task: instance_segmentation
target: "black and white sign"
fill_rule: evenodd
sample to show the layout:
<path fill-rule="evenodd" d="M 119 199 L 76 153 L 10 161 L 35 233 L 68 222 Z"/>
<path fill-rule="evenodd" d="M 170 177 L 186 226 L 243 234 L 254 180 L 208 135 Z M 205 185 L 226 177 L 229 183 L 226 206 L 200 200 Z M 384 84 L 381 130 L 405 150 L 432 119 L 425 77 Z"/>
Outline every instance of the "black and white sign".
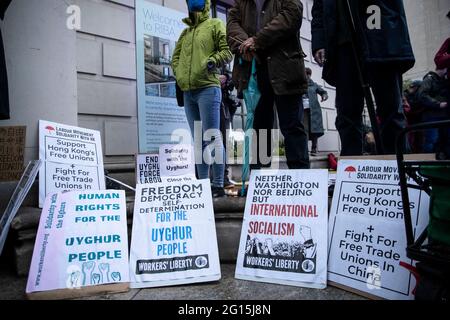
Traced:
<path fill-rule="evenodd" d="M 103 157 L 101 145 L 100 132 L 93 130 L 76 127 L 40 120 L 39 123 L 39 130 L 40 148 L 39 157 L 44 163 L 39 176 L 39 205 L 41 208 L 47 194 L 62 191 L 102 190 L 105 189 L 105 185 L 103 161 Z"/>
<path fill-rule="evenodd" d="M 330 235 L 329 252 L 329 280 L 348 287 L 380 297 L 388 299 L 413 299 L 412 292 L 415 286 L 415 280 L 408 270 L 400 265 L 413 263 L 406 256 L 406 235 L 403 217 L 403 206 L 399 184 L 399 179 L 396 161 L 384 160 L 340 160 L 338 167 L 337 181 L 334 194 L 329 226 Z M 423 231 L 428 222 L 429 196 L 424 192 L 411 189 L 409 195 L 413 221 L 416 236 Z"/>
<path fill-rule="evenodd" d="M 214 214 L 209 180 L 189 180 L 185 182 L 178 182 L 154 184 L 137 184 L 130 255 L 130 267 L 131 287 L 136 288 L 165 286 L 199 282 L 214 281 L 221 278 Z"/>
<path fill-rule="evenodd" d="M 236 278 L 240 279 L 324 289 L 327 282 L 327 233 L 328 211 L 327 190 L 328 174 L 326 170 L 263 170 L 252 171 L 247 199 L 236 267 Z"/>

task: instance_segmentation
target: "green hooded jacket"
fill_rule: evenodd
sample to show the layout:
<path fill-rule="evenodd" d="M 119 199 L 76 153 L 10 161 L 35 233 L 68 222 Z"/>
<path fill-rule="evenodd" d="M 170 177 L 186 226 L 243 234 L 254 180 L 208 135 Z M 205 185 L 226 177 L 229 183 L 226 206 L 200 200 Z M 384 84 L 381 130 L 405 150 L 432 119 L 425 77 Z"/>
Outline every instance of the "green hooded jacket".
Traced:
<path fill-rule="evenodd" d="M 212 86 L 220 87 L 220 82 L 217 74 L 208 71 L 207 67 L 208 61 L 214 62 L 216 67 L 220 67 L 232 60 L 232 55 L 227 43 L 226 36 L 226 29 L 224 24 L 220 19 L 210 19 L 210 0 L 206 0 L 205 9 L 200 13 L 192 14 L 182 21 L 189 26 L 182 33 L 177 43 L 172 60 L 172 68 L 178 84 L 182 91 L 188 91 Z"/>

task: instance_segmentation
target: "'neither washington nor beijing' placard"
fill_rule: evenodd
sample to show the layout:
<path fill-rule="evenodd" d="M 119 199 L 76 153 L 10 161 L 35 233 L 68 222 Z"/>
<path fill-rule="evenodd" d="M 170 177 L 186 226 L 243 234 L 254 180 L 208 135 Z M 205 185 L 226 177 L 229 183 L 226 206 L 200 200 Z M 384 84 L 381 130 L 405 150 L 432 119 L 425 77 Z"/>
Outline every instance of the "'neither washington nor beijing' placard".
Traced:
<path fill-rule="evenodd" d="M 218 280 L 221 276 L 211 191 L 209 180 L 197 180 L 193 181 L 153 184 L 137 184 L 130 254 L 130 265 L 131 287 L 135 288 L 165 286 Z"/>
<path fill-rule="evenodd" d="M 158 183 L 162 182 L 160 173 L 159 156 L 158 154 L 136 154 L 136 183 L 139 184 Z"/>
<path fill-rule="evenodd" d="M 327 198 L 328 182 L 328 174 L 326 170 L 265 170 L 261 171 L 252 171 L 241 235 L 235 276 L 239 279 L 325 289 L 327 280 L 327 238 L 328 204 Z"/>
<path fill-rule="evenodd" d="M 20 179 L 24 170 L 24 155 L 26 132 L 26 126 L 8 126 L 0 128 L 0 181 L 16 181 Z"/>
<path fill-rule="evenodd" d="M 403 206 L 399 184 L 399 179 L 396 161 L 380 160 L 340 160 L 338 168 L 338 172 L 330 218 L 329 271 L 329 280 L 342 285 L 376 296 L 388 299 L 413 299 L 412 292 L 415 286 L 415 281 L 409 272 L 400 263 L 412 264 L 406 256 L 406 233 L 403 218 Z M 424 192 L 410 189 L 410 206 L 416 236 L 424 230 L 428 220 L 429 196 Z"/>
<path fill-rule="evenodd" d="M 113 283 L 129 283 L 127 226 L 125 192 L 115 190 L 113 191 L 92 191 L 59 193 L 49 194 L 43 208 L 34 249 L 26 291 L 28 293 L 51 290 L 80 288 Z"/>
<path fill-rule="evenodd" d="M 41 208 L 47 194 L 62 191 L 101 190 L 105 189 L 103 161 L 100 134 L 98 131 L 66 125 L 40 120 L 39 125 L 40 152 L 39 153 L 40 159 L 44 161 L 39 177 L 39 205 Z"/>

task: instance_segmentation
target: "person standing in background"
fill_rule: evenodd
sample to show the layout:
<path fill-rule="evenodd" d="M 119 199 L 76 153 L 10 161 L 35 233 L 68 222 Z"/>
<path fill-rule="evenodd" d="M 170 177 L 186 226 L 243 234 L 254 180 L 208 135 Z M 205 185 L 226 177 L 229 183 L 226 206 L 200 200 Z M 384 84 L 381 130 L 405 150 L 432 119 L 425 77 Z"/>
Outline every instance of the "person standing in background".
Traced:
<path fill-rule="evenodd" d="M 2 28 L 1 28 L 6 11 L 8 7 L 12 0 L 2 0 L 0 3 L 0 64 L 0 120 L 6 120 L 10 118 L 9 99 L 9 92 L 7 74 L 6 62 L 3 44 L 2 35 Z"/>
<path fill-rule="evenodd" d="M 312 37 L 312 49 L 315 61 L 323 68 L 323 79 L 328 83 L 336 87 L 336 105 L 337 113 L 336 124 L 342 143 L 341 156 L 361 155 L 363 151 L 363 129 L 362 116 L 365 105 L 365 98 L 357 63 L 365 69 L 362 75 L 366 77 L 373 90 L 377 108 L 376 112 L 380 125 L 381 142 L 384 147 L 384 154 L 395 154 L 396 148 L 396 137 L 407 126 L 402 104 L 403 87 L 402 74 L 414 66 L 415 60 L 410 40 L 406 16 L 402 0 L 379 0 L 375 2 L 380 9 L 380 21 L 379 26 L 370 26 L 368 22 L 370 15 L 367 10 L 372 1 L 350 0 L 314 0 L 312 11 L 313 18 L 311 23 Z M 404 148 L 407 148 L 405 140 Z"/>
<path fill-rule="evenodd" d="M 221 86 L 218 75 L 215 70 L 230 62 L 233 57 L 227 45 L 225 25 L 220 19 L 210 19 L 210 0 L 198 1 L 187 1 L 190 16 L 182 21 L 188 26 L 181 34 L 173 54 L 172 67 L 177 82 L 180 88 L 184 93 L 184 108 L 193 138 L 195 130 L 195 123 L 201 122 L 202 134 L 202 150 L 195 150 L 198 179 L 209 179 L 209 172 L 211 164 L 205 158 L 205 153 L 214 158 L 212 164 L 212 197 L 221 197 L 225 195 L 224 188 L 224 167 L 225 159 L 224 148 L 220 128 L 220 110 L 222 98 L 221 91 Z M 205 132 L 212 136 L 210 141 L 203 140 Z M 200 6 L 197 5 L 202 2 Z"/>
<path fill-rule="evenodd" d="M 276 107 L 281 132 L 285 139 L 287 164 L 290 169 L 306 169 L 310 168 L 307 136 L 302 122 L 303 112 L 302 95 L 307 92 L 307 82 L 304 63 L 304 54 L 301 47 L 300 38 L 300 30 L 303 19 L 303 6 L 300 0 L 236 0 L 233 7 L 229 11 L 227 22 L 227 39 L 232 52 L 236 54 L 233 72 L 233 79 L 239 93 L 247 88 L 251 73 L 253 58 L 257 61 L 256 68 L 258 87 L 261 93 L 261 97 L 255 111 L 255 115 L 253 127 L 258 135 L 257 149 L 261 150 L 260 130 L 268 130 L 266 145 L 267 156 L 271 156 L 272 151 L 271 142 L 271 131 L 274 126 L 274 103 Z M 251 166 L 252 169 L 260 169 L 263 165 L 258 150 L 257 159 L 257 164 Z"/>
<path fill-rule="evenodd" d="M 312 141 L 311 155 L 316 156 L 318 152 L 318 139 L 324 135 L 323 119 L 321 106 L 318 100 L 317 96 L 319 95 L 321 98 L 321 102 L 324 102 L 328 100 L 328 92 L 319 85 L 312 80 L 312 71 L 310 68 L 306 68 L 306 73 L 308 81 L 308 93 L 303 96 L 304 112 L 303 122 L 306 130 L 308 132 L 309 140 Z"/>
<path fill-rule="evenodd" d="M 430 122 L 448 120 L 450 119 L 449 114 L 449 96 L 450 86 L 449 81 L 446 77 L 447 73 L 447 69 L 438 69 L 434 72 L 429 72 L 424 78 L 421 86 L 418 92 L 418 102 L 424 107 L 424 111 L 422 115 L 422 122 Z M 429 129 L 425 131 L 424 152 L 427 153 L 434 153 L 438 151 L 438 146 L 439 140 L 444 138 L 443 130 L 435 129 Z"/>

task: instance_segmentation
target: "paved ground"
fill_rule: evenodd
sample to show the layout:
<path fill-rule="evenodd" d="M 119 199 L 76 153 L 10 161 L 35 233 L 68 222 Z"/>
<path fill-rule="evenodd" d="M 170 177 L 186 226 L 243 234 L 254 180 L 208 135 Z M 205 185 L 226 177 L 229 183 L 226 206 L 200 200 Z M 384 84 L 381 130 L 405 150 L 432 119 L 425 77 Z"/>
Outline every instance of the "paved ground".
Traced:
<path fill-rule="evenodd" d="M 222 278 L 219 282 L 171 287 L 148 289 L 131 289 L 128 293 L 90 297 L 86 299 L 93 300 L 217 300 L 309 300 L 357 300 L 362 298 L 353 294 L 336 288 L 330 287 L 324 290 L 318 290 L 245 281 L 234 279 L 234 273 L 235 265 L 226 264 L 221 266 L 222 270 Z M 5 266 L 0 264 L 0 300 L 16 300 L 25 298 L 24 294 L 26 283 L 26 278 L 17 278 L 11 269 Z"/>

